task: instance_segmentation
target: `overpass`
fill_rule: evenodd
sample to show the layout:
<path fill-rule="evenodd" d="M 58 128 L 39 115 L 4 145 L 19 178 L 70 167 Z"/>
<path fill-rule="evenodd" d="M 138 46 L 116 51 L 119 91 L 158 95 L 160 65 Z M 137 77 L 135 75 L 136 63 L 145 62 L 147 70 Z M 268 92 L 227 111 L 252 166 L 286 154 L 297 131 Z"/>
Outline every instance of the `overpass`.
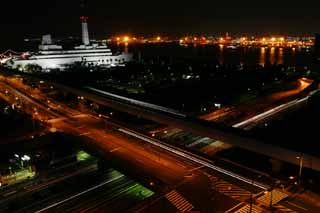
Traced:
<path fill-rule="evenodd" d="M 207 137 L 222 141 L 228 144 L 235 146 L 276 159 L 297 165 L 301 163 L 300 158 L 304 161 L 303 166 L 309 168 L 320 171 L 320 158 L 306 154 L 290 150 L 261 142 L 249 136 L 248 133 L 240 129 L 229 127 L 192 117 L 172 109 L 141 101 L 136 100 L 110 93 L 93 88 L 88 87 L 85 89 L 77 89 L 57 83 L 53 83 L 54 86 L 63 90 L 82 96 L 86 99 L 111 108 L 157 122 L 185 130 L 201 136 Z M 293 105 L 292 103 L 301 104 L 305 103 L 308 99 L 309 96 L 292 101 L 288 105 L 289 107 Z M 280 106 L 284 108 L 288 106 Z"/>
<path fill-rule="evenodd" d="M 231 127 L 224 126 L 189 116 L 175 110 L 149 103 L 128 98 L 93 88 L 88 87 L 84 89 L 78 89 L 58 83 L 46 81 L 47 83 L 67 92 L 82 96 L 86 99 L 101 105 L 116 109 L 116 110 L 124 112 L 157 122 L 185 130 L 195 134 L 219 140 L 231 145 L 235 146 L 276 159 L 297 165 L 303 164 L 303 166 L 315 170 L 320 171 L 320 158 L 306 154 L 264 143 L 250 137 L 245 131 Z M 301 104 L 308 100 L 309 96 L 293 101 L 296 103 Z M 20 74 L 37 81 L 42 80 L 31 76 L 25 75 L 20 73 Z M 304 159 L 302 163 L 300 159 Z"/>

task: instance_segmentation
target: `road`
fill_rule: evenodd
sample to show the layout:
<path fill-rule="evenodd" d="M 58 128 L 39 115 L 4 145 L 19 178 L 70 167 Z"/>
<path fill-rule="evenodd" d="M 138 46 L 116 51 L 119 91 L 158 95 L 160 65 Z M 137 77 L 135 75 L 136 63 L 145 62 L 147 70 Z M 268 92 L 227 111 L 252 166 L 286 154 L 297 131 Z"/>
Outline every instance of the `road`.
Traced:
<path fill-rule="evenodd" d="M 268 156 L 272 158 L 277 159 L 294 164 L 298 164 L 296 157 L 301 155 L 301 153 L 296 152 L 286 149 L 262 143 L 247 136 L 245 133 L 234 128 L 230 128 L 199 119 L 187 116 L 183 114 L 164 107 L 131 99 L 113 94 L 109 94 L 103 91 L 95 89 L 96 94 L 93 94 L 93 91 L 88 91 L 72 88 L 61 84 L 50 82 L 46 82 L 63 91 L 69 92 L 85 99 L 93 101 L 95 103 L 125 112 L 163 124 L 176 127 L 193 133 L 199 135 L 215 139 L 231 145 L 240 147 L 244 149 Z M 303 154 L 307 162 L 312 162 L 312 164 L 304 164 L 305 167 L 320 171 L 320 158 L 306 154 Z M 31 78 L 35 79 L 37 78 L 33 77 Z"/>
<path fill-rule="evenodd" d="M 189 153 L 174 150 L 173 155 L 171 149 L 163 147 L 161 143 L 147 137 L 138 137 L 130 132 L 120 131 L 126 135 L 113 132 L 107 132 L 93 124 L 101 121 L 101 118 L 88 115 L 83 115 L 79 114 L 71 119 L 55 119 L 52 124 L 57 128 L 73 134 L 87 136 L 88 143 L 92 143 L 111 157 L 117 164 L 129 168 L 133 168 L 130 172 L 138 176 L 152 177 L 147 180 L 150 184 L 157 180 L 160 180 L 159 186 L 163 183 L 169 187 L 161 192 L 163 196 L 153 204 L 145 204 L 144 207 L 149 206 L 158 206 L 166 196 L 165 202 L 162 205 L 172 209 L 172 205 L 179 210 L 180 203 L 172 203 L 171 196 L 175 196 L 187 206 L 186 200 L 193 209 L 211 210 L 217 208 L 217 203 L 213 203 L 212 199 L 223 201 L 222 209 L 226 210 L 240 202 L 234 198 L 238 196 L 227 192 L 239 185 L 241 189 L 252 183 L 246 179 L 240 179 L 238 175 L 235 176 L 233 172 L 223 171 L 216 167 Z M 223 176 L 223 179 L 233 177 L 234 180 L 229 184 L 228 190 L 217 191 L 207 186 L 214 182 L 216 176 Z M 200 194 L 205 198 L 200 200 L 194 199 L 194 194 L 199 194 L 193 189 L 201 185 L 204 187 Z M 199 169 L 199 164 L 212 169 L 208 172 L 204 171 L 201 167 Z M 248 195 L 252 189 L 248 189 L 245 194 Z M 240 194 L 243 194 L 240 189 L 236 191 Z M 27 100 L 32 103 L 32 99 Z M 259 185 L 256 181 L 254 185 Z M 146 208 L 141 209 L 143 212 Z M 253 191 L 257 191 L 256 187 Z"/>
<path fill-rule="evenodd" d="M 267 111 L 252 117 L 239 123 L 233 125 L 234 128 L 240 128 L 246 130 L 247 130 L 253 126 L 256 126 L 257 124 L 262 122 L 266 120 L 266 119 L 270 119 L 272 117 L 289 109 L 290 108 L 297 107 L 300 105 L 304 105 L 307 103 L 306 102 L 310 96 L 308 96 L 303 98 L 294 100 L 289 102 L 273 108 Z"/>
<path fill-rule="evenodd" d="M 247 136 L 244 132 L 236 130 L 233 128 L 228 128 L 211 122 L 189 117 L 181 113 L 159 106 L 139 101 L 116 95 L 111 96 L 103 91 L 95 89 L 96 94 L 82 90 L 71 88 L 64 85 L 54 84 L 55 87 L 62 89 L 86 98 L 87 99 L 104 106 L 107 106 L 112 108 L 148 119 L 152 120 L 156 122 L 169 125 L 194 133 L 194 134 L 215 139 L 231 145 L 237 146 L 247 150 L 261 154 L 293 164 L 299 165 L 295 157 L 302 155 L 300 153 L 272 145 L 264 144 Z M 320 158 L 306 154 L 303 154 L 307 162 L 312 162 L 312 164 L 304 164 L 305 167 L 320 171 Z"/>
<path fill-rule="evenodd" d="M 110 98 L 103 96 L 104 92 L 102 91 L 100 96 L 90 95 L 84 91 L 82 95 L 83 95 L 89 99 L 99 103 L 100 104 L 116 108 L 122 111 L 126 111 L 157 122 L 182 129 L 193 133 L 199 135 L 221 141 L 225 143 L 240 147 L 244 149 L 268 156 L 277 159 L 294 164 L 298 165 L 296 157 L 302 155 L 300 153 L 279 147 L 262 143 L 247 136 L 243 132 L 234 130 L 234 128 L 227 128 L 202 120 L 178 114 L 166 110 L 162 112 L 161 108 L 157 108 L 153 107 L 150 109 L 151 106 L 147 104 L 145 108 L 141 107 L 141 102 L 136 104 L 132 102 L 132 99 L 128 100 L 122 98 L 119 100 L 115 97 Z M 320 159 L 314 156 L 303 154 L 307 160 L 313 164 L 306 164 L 303 166 L 320 171 Z M 297 103 L 302 103 L 303 101 L 297 99 Z"/>
<path fill-rule="evenodd" d="M 123 167 L 136 177 L 147 177 L 146 183 L 156 183 L 160 189 L 161 193 L 165 193 L 166 189 L 162 186 L 169 186 L 170 189 L 175 189 L 182 185 L 184 189 L 189 191 L 188 200 L 194 192 L 194 187 L 191 183 L 200 179 L 203 184 L 210 184 L 210 179 L 200 170 L 194 170 L 198 165 L 189 160 L 187 162 L 185 157 L 179 157 L 153 145 L 149 144 L 128 136 L 121 133 L 107 132 L 103 129 L 96 127 L 101 124 L 102 118 L 85 115 L 80 113 L 72 119 L 59 118 L 52 120 L 51 125 L 58 129 L 62 129 L 66 132 L 76 135 L 82 135 L 87 138 L 88 143 L 109 155 L 114 163 Z M 212 191 L 210 188 L 201 192 L 207 195 L 208 200 L 199 200 L 191 205 L 198 208 L 207 209 L 216 209 L 210 202 Z M 224 206 L 225 210 L 231 207 L 236 202 L 231 198 L 226 201 Z M 26 101 L 31 105 L 38 102 L 29 97 Z M 216 197 L 226 197 L 222 194 L 217 193 Z M 48 115 L 53 110 L 47 110 Z M 212 171 L 215 175 L 219 175 L 219 173 Z M 244 184 L 241 181 L 236 184 Z M 166 205 L 171 205 L 168 201 Z M 49 103 L 43 103 L 44 106 Z M 45 106 L 43 110 L 47 109 Z"/>

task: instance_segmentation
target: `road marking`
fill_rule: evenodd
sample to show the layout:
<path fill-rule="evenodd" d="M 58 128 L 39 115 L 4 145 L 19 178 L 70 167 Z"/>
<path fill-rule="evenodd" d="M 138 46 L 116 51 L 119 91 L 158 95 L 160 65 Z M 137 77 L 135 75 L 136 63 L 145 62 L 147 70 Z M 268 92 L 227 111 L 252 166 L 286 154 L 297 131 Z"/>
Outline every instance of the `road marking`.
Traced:
<path fill-rule="evenodd" d="M 269 206 L 271 202 L 272 205 L 275 204 L 276 204 L 282 200 L 288 197 L 288 195 L 287 194 L 277 190 L 273 190 L 272 192 L 266 192 L 264 195 L 258 198 L 257 197 L 257 201 L 261 203 L 266 206 Z M 270 198 L 270 197 L 272 197 L 272 202 Z M 271 194 L 272 193 L 272 196 Z"/>
<path fill-rule="evenodd" d="M 80 134 L 80 136 L 90 135 L 92 133 L 89 132 L 84 133 Z"/>
<path fill-rule="evenodd" d="M 5 197 L 16 193 L 17 191 L 14 190 L 14 191 L 9 192 L 3 195 L 3 197 Z"/>
<path fill-rule="evenodd" d="M 224 212 L 224 213 L 228 213 L 232 211 L 237 208 L 243 204 L 245 203 L 242 202 L 236 205 L 230 209 Z"/>
<path fill-rule="evenodd" d="M 236 200 L 243 202 L 247 201 L 253 194 L 250 192 L 244 189 L 237 186 L 226 181 L 210 175 L 209 178 L 212 182 L 212 189 L 221 193 Z"/>
<path fill-rule="evenodd" d="M 119 128 L 118 131 L 142 140 L 149 143 L 161 148 L 165 150 L 173 153 L 179 156 L 187 159 L 219 172 L 227 175 L 234 178 L 242 181 L 249 184 L 260 188 L 265 190 L 269 189 L 269 186 L 265 185 L 264 183 L 254 182 L 254 183 L 249 179 L 240 175 L 214 165 L 213 164 L 206 161 L 199 157 L 187 152 L 183 151 L 182 150 L 175 147 L 173 147 L 158 141 L 145 136 L 139 133 L 133 132 L 135 131 L 125 129 L 123 128 Z"/>
<path fill-rule="evenodd" d="M 203 164 L 202 166 L 197 167 L 190 170 L 188 171 L 191 172 L 204 168 Z"/>
<path fill-rule="evenodd" d="M 186 212 L 190 211 L 194 208 L 193 205 L 188 202 L 184 197 L 177 192 L 178 191 L 173 190 L 165 195 L 165 196 L 169 202 L 175 206 L 180 212 Z"/>
<path fill-rule="evenodd" d="M 94 190 L 107 184 L 117 180 L 123 177 L 124 177 L 124 175 L 120 175 L 120 176 L 114 178 L 110 180 L 104 182 L 96 186 L 90 188 L 84 191 L 70 197 L 58 202 L 44 208 L 35 212 L 36 213 L 44 212 L 45 211 L 52 208 L 57 206 L 63 203 L 67 202 L 84 194 Z"/>
<path fill-rule="evenodd" d="M 287 207 L 283 206 L 279 204 L 276 204 L 272 206 L 278 210 L 278 211 L 290 213 L 298 213 L 298 212 L 291 209 Z"/>
<path fill-rule="evenodd" d="M 308 209 L 305 208 L 301 206 L 291 202 L 287 201 L 286 203 L 288 203 L 290 205 L 294 206 L 303 210 L 307 211 Z"/>
<path fill-rule="evenodd" d="M 118 150 L 122 148 L 120 147 L 116 147 L 118 148 L 115 148 L 109 151 L 112 153 L 112 152 L 116 152 Z"/>

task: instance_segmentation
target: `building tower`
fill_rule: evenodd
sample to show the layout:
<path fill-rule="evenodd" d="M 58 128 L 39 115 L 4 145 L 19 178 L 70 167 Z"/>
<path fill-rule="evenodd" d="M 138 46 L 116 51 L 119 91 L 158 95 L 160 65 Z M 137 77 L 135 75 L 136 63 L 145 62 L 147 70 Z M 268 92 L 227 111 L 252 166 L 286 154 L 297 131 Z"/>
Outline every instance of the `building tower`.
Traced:
<path fill-rule="evenodd" d="M 89 35 L 88 30 L 88 26 L 87 22 L 88 18 L 87 16 L 81 16 L 80 18 L 82 25 L 82 43 L 87 46 L 90 45 Z"/>
<path fill-rule="evenodd" d="M 86 4 L 86 0 L 80 0 L 80 8 L 81 14 L 80 18 L 82 26 L 82 43 L 87 46 L 87 45 L 91 45 L 90 44 L 88 29 L 88 25 L 87 20 L 88 22 L 88 16 L 84 15 L 86 14 L 85 6 Z"/>

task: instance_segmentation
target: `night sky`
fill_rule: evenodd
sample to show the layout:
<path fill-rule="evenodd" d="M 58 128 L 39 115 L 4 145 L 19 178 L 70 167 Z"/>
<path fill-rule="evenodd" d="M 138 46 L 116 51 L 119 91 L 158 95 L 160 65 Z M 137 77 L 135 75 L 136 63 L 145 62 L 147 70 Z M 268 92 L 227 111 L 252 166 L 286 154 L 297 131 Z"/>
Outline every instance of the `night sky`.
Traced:
<path fill-rule="evenodd" d="M 225 32 L 244 34 L 278 34 L 283 33 L 288 35 L 292 34 L 302 35 L 320 32 L 320 9 L 319 4 L 303 1 L 296 5 L 292 0 L 264 1 L 241 1 L 223 0 L 219 3 L 215 0 L 196 0 L 192 1 L 164 0 L 159 1 L 151 0 L 87 0 L 87 12 L 90 17 L 89 28 L 91 36 L 101 38 L 110 34 L 125 33 L 131 33 L 137 35 L 156 35 L 157 33 L 169 35 L 181 35 L 189 33 L 221 35 Z M 43 34 L 50 33 L 56 37 L 60 37 L 80 34 L 79 16 L 80 12 L 79 0 L 18 0 L 10 0 L 6 2 L 1 1 L 1 33 L 0 45 L 27 37 L 38 37 Z"/>

